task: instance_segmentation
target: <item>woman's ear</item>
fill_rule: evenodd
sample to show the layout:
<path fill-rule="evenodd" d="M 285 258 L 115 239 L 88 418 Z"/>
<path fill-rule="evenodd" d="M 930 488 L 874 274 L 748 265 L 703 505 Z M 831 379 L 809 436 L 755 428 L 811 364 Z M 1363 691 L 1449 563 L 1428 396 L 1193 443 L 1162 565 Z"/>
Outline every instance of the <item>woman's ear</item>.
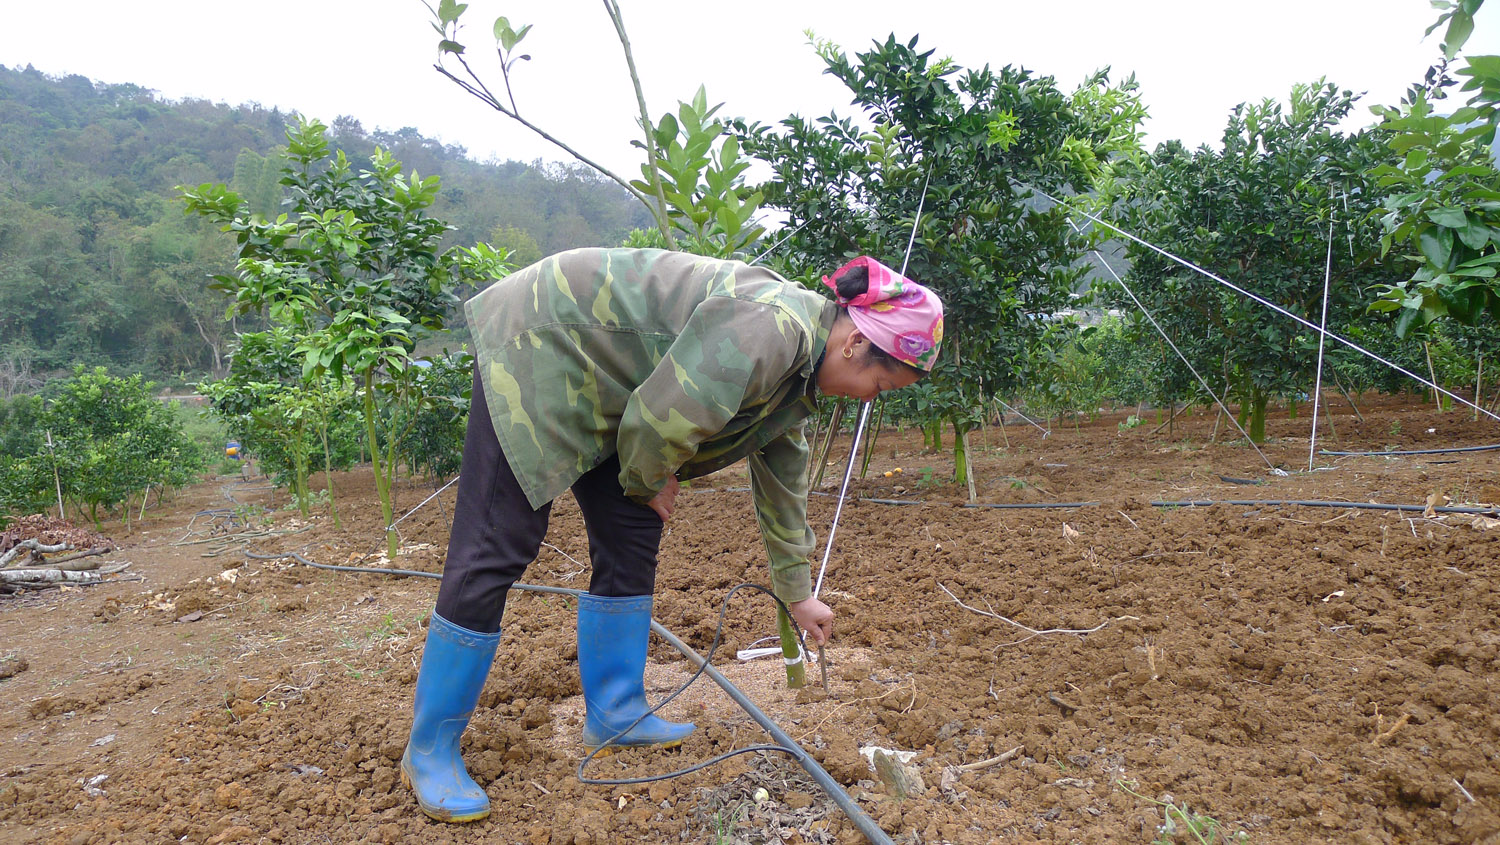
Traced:
<path fill-rule="evenodd" d="M 853 328 L 846 337 L 844 341 L 844 347 L 857 354 L 861 351 L 861 347 L 869 343 L 867 338 L 858 328 Z"/>

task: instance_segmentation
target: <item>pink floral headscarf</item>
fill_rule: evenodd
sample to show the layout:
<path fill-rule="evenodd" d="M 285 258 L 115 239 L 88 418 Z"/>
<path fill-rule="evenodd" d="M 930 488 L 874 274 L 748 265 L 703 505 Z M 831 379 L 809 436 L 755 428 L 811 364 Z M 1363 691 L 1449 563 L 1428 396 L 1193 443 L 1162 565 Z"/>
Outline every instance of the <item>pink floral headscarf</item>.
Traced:
<path fill-rule="evenodd" d="M 938 296 L 930 290 L 904 277 L 872 258 L 863 255 L 849 262 L 832 275 L 823 277 L 824 284 L 834 290 L 836 303 L 846 307 L 856 327 L 874 344 L 897 359 L 925 371 L 933 369 L 943 334 L 943 305 Z M 850 300 L 839 295 L 834 280 L 858 266 L 868 268 L 869 284 L 866 292 Z"/>

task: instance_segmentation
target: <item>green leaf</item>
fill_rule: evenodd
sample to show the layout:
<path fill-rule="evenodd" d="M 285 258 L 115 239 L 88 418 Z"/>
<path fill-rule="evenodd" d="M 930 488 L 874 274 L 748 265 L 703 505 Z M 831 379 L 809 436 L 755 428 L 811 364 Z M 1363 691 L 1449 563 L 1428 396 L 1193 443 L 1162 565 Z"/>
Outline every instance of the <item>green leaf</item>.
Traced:
<path fill-rule="evenodd" d="M 440 0 L 437 13 L 440 20 L 444 25 L 457 21 L 468 7 L 468 4 L 461 4 L 456 2 L 456 0 Z"/>
<path fill-rule="evenodd" d="M 1471 15 L 1461 10 L 1455 10 L 1450 18 L 1449 26 L 1444 38 L 1443 47 L 1445 57 L 1450 60 L 1454 58 L 1472 33 L 1474 26 L 1474 21 Z"/>
<path fill-rule="evenodd" d="M 1422 254 L 1427 261 L 1439 268 L 1446 268 L 1452 251 L 1453 239 L 1453 233 L 1451 229 L 1430 227 L 1419 233 L 1418 238 L 1418 245 Z"/>
<path fill-rule="evenodd" d="M 658 147 L 663 149 L 669 146 L 676 137 L 679 131 L 679 125 L 676 118 L 670 113 L 665 113 L 658 122 L 654 134 L 654 138 Z"/>
<path fill-rule="evenodd" d="M 447 53 L 462 55 L 465 51 L 465 46 L 457 42 L 450 40 L 442 40 L 439 45 L 440 52 Z"/>
<path fill-rule="evenodd" d="M 1457 235 L 1461 242 L 1470 249 L 1477 250 L 1481 249 L 1490 241 L 1491 230 L 1482 223 L 1476 220 L 1466 218 L 1465 224 L 1460 228 L 1455 229 Z"/>
<path fill-rule="evenodd" d="M 1467 226 L 1467 219 L 1462 209 L 1450 207 L 1434 209 L 1427 212 L 1428 219 L 1441 226 L 1456 229 Z"/>
<path fill-rule="evenodd" d="M 1405 307 L 1402 311 L 1397 320 L 1395 328 L 1398 338 L 1406 338 L 1412 326 L 1421 316 L 1421 310 L 1416 308 Z"/>

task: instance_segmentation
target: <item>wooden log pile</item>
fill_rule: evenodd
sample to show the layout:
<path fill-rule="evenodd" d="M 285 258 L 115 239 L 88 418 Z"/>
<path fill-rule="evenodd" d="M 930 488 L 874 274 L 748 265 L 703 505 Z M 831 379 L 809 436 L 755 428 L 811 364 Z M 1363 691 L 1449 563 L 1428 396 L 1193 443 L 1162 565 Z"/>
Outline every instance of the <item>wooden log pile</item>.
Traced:
<path fill-rule="evenodd" d="M 80 528 L 67 521 L 42 515 L 32 515 L 19 519 L 0 534 L 0 592 L 16 592 L 23 589 L 45 589 L 60 584 L 87 584 L 104 582 L 105 576 L 117 573 L 128 567 L 128 563 L 102 567 L 99 557 L 115 549 L 108 537 Z M 60 553 L 64 556 L 47 558 Z"/>

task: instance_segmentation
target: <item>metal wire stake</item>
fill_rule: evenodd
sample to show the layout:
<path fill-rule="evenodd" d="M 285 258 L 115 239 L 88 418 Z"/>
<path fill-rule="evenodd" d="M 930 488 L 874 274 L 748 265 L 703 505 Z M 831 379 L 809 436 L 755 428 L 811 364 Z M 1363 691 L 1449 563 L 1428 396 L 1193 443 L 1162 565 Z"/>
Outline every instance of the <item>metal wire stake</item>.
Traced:
<path fill-rule="evenodd" d="M 827 564 L 831 555 L 835 537 L 858 452 L 862 436 L 870 414 L 872 403 L 866 401 L 862 405 L 834 515 L 830 528 L 821 565 L 812 595 L 815 599 L 819 596 Z"/>

